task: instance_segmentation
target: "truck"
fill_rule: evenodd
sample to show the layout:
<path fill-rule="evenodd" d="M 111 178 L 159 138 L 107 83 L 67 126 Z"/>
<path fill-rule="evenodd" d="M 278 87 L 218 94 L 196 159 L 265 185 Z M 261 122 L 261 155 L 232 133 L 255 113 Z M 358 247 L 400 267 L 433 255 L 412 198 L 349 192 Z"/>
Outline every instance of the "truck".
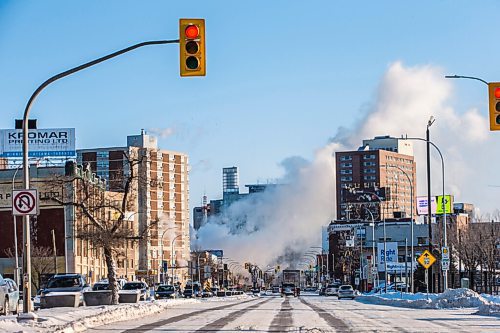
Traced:
<path fill-rule="evenodd" d="M 297 297 L 300 293 L 300 270 L 283 270 L 282 275 L 281 296 L 292 296 Z"/>

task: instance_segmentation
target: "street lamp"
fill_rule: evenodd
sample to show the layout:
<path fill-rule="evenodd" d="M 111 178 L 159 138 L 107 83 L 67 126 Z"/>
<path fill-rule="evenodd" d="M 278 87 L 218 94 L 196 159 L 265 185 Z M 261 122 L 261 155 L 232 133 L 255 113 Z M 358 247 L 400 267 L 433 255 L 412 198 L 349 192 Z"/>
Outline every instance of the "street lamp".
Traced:
<path fill-rule="evenodd" d="M 176 239 L 182 236 L 182 234 L 180 234 L 178 235 L 172 239 L 171 244 L 171 268 L 172 278 L 171 276 L 172 281 L 172 285 L 174 285 L 174 260 L 175 256 L 174 251 L 174 244 Z"/>
<path fill-rule="evenodd" d="M 414 230 L 413 209 L 413 202 L 414 198 L 413 189 L 413 184 L 412 180 L 409 176 L 406 171 L 405 171 L 400 167 L 396 165 L 384 165 L 387 167 L 391 167 L 396 168 L 403 173 L 406 177 L 410 185 L 410 198 L 411 196 L 410 205 L 410 209 L 411 209 L 410 213 L 411 223 L 410 222 L 411 228 L 411 282 L 411 292 L 414 293 Z"/>
<path fill-rule="evenodd" d="M 443 218 L 444 246 L 447 247 L 447 219 L 445 199 L 445 165 L 443 156 L 440 150 L 433 142 L 429 140 L 427 134 L 427 139 L 420 138 L 416 137 L 404 137 L 403 140 L 415 140 L 424 141 L 431 145 L 437 150 L 441 159 L 442 173 L 442 200 Z M 448 289 L 447 270 L 443 270 L 443 282 L 444 290 Z M 428 201 L 428 216 L 432 215 L 431 213 L 430 188 L 429 186 Z M 434 121 L 431 117 L 428 124 L 427 131 Z M 431 237 L 429 237 L 429 245 L 432 251 Z M 430 217 L 428 217 L 429 220 L 429 229 L 431 229 L 431 224 Z M 430 163 L 428 163 L 428 172 L 430 172 Z M 413 257 L 412 259 L 412 265 L 413 263 Z M 430 179 L 430 176 L 427 178 Z"/>
<path fill-rule="evenodd" d="M 383 214 L 383 228 L 384 248 L 384 271 L 385 289 L 385 293 L 387 293 L 387 284 L 388 280 L 387 271 L 387 256 L 386 227 L 385 214 Z M 379 207 L 382 214 L 382 199 L 374 192 L 359 190 L 361 191 L 357 191 L 353 189 L 355 193 L 362 194 L 369 194 L 374 196 L 379 202 Z M 372 217 L 373 219 L 373 214 Z"/>
<path fill-rule="evenodd" d="M 34 92 L 29 99 L 24 111 L 22 129 L 23 141 L 22 145 L 24 178 L 23 176 L 23 188 L 27 190 L 30 189 L 29 162 L 28 161 L 29 152 L 28 139 L 28 120 L 31 107 L 33 103 L 42 90 L 52 83 L 60 79 L 100 63 L 141 47 L 152 45 L 179 43 L 179 39 L 174 40 L 164 40 L 150 41 L 139 43 L 115 52 L 94 60 L 68 70 L 53 76 L 41 84 Z M 31 312 L 31 245 L 30 234 L 29 215 L 23 215 L 23 236 L 24 250 L 25 254 L 23 258 L 24 277 L 23 292 L 23 314 L 19 316 L 19 319 L 27 319 L 34 320 L 37 316 Z"/>
<path fill-rule="evenodd" d="M 161 254 L 161 261 L 158 266 L 158 283 L 160 283 L 160 278 L 163 283 L 165 282 L 164 271 L 163 266 L 164 256 L 163 239 L 167 231 L 174 229 L 176 227 L 170 227 L 166 229 L 165 229 L 162 234 L 160 238 Z M 160 270 L 163 272 L 163 276 L 161 279 Z"/>

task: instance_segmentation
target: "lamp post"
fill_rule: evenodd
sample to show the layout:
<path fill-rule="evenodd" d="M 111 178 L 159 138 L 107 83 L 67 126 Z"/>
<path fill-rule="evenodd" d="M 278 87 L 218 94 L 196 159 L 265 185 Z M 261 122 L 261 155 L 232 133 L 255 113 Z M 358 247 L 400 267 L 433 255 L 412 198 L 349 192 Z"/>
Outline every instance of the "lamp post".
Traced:
<path fill-rule="evenodd" d="M 149 41 L 136 44 L 115 52 L 94 60 L 68 70 L 53 76 L 41 84 L 34 92 L 29 99 L 24 111 L 22 129 L 22 133 L 23 141 L 22 145 L 23 165 L 24 176 L 23 181 L 23 189 L 30 189 L 29 165 L 28 158 L 29 154 L 28 137 L 28 120 L 31 107 L 33 103 L 42 90 L 52 83 L 60 79 L 100 63 L 141 47 L 152 45 L 168 44 L 173 43 L 179 43 L 179 39 L 174 40 L 165 40 Z M 21 319 L 36 319 L 36 315 L 31 312 L 31 256 L 30 254 L 31 248 L 29 216 L 25 215 L 23 218 L 23 239 L 25 254 L 23 258 L 24 277 L 23 292 L 23 316 L 20 316 Z"/>
<path fill-rule="evenodd" d="M 439 148 L 431 141 L 427 139 L 420 138 L 416 137 L 405 137 L 402 139 L 409 140 L 414 140 L 425 141 L 428 145 L 432 145 L 437 151 L 441 159 L 442 175 L 442 192 L 443 200 L 442 198 L 443 220 L 443 234 L 444 246 L 447 247 L 447 219 L 446 208 L 445 185 L 445 165 L 443 156 Z M 443 281 L 444 291 L 448 288 L 447 274 L 447 270 L 443 270 Z M 428 216 L 431 215 L 431 203 L 429 193 L 428 194 Z M 431 238 L 431 232 L 429 235 L 429 246 L 432 251 Z M 434 121 L 432 118 L 429 122 L 428 128 Z M 428 164 L 428 172 L 430 171 L 429 162 Z M 430 220 L 429 220 L 429 228 L 431 231 Z M 430 179 L 430 176 L 427 178 Z M 412 262 L 413 264 L 413 257 Z"/>
<path fill-rule="evenodd" d="M 163 239 L 167 231 L 174 229 L 176 227 L 170 227 L 166 229 L 165 229 L 162 234 L 160 239 L 161 255 L 161 261 L 158 266 L 158 283 L 160 283 L 160 278 L 163 284 L 164 283 L 165 277 L 164 278 L 165 273 L 163 268 L 164 254 Z M 161 278 L 160 271 L 164 274 L 163 275 Z"/>
<path fill-rule="evenodd" d="M 171 270 L 172 278 L 171 276 L 172 281 L 172 285 L 174 285 L 174 260 L 175 256 L 174 251 L 174 244 L 176 239 L 182 236 L 182 234 L 180 234 L 178 235 L 172 239 L 171 244 Z"/>
<path fill-rule="evenodd" d="M 386 238 L 387 240 L 386 233 L 386 227 L 385 214 L 383 214 L 383 228 L 384 248 L 384 271 L 385 289 L 385 293 L 387 293 L 387 284 L 388 280 L 387 271 L 387 245 Z M 373 192 L 365 191 L 359 191 L 353 190 L 356 192 L 354 193 L 363 194 L 369 194 L 374 196 L 379 202 L 379 207 L 382 214 L 382 200 L 379 195 Z M 372 217 L 373 219 L 373 214 Z"/>
<path fill-rule="evenodd" d="M 411 259 L 412 257 L 411 264 L 411 292 L 414 293 L 414 229 L 413 208 L 413 202 L 414 198 L 413 189 L 413 182 L 411 178 L 409 176 L 406 171 L 405 171 L 400 167 L 396 165 L 384 165 L 387 167 L 391 167 L 396 168 L 403 173 L 406 177 L 410 185 L 410 195 L 411 199 L 410 204 L 410 212 L 411 224 L 410 222 L 411 230 Z"/>

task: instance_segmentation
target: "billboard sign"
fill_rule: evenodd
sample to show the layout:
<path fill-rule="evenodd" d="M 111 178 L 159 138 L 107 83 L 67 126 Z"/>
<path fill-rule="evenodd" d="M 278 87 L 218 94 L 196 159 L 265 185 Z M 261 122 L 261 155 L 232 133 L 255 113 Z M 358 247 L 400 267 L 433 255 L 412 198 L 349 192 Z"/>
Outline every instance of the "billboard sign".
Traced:
<path fill-rule="evenodd" d="M 427 215 L 428 213 L 428 197 L 426 196 L 418 196 L 417 199 L 417 214 L 420 215 Z M 431 199 L 431 214 L 436 214 L 436 197 L 432 196 Z"/>
<path fill-rule="evenodd" d="M 367 203 L 374 202 L 378 203 L 380 198 L 380 201 L 390 201 L 390 188 L 383 187 L 379 188 L 372 188 L 354 189 L 342 188 L 341 191 L 342 202 L 349 203 Z"/>
<path fill-rule="evenodd" d="M 58 156 L 76 156 L 75 139 L 75 128 L 58 128 L 56 129 L 32 129 L 28 131 L 29 157 Z M 4 129 L 0 131 L 0 157 L 22 157 L 22 151 L 23 139 L 22 130 L 16 129 Z"/>
<path fill-rule="evenodd" d="M 219 258 L 222 258 L 223 256 L 223 250 L 210 250 L 206 251 L 208 252 L 213 255 L 214 255 Z"/>
<path fill-rule="evenodd" d="M 377 250 L 378 248 L 378 270 L 380 271 L 384 271 L 385 269 L 385 261 L 386 259 L 389 266 L 389 263 L 394 263 L 398 262 L 398 243 L 396 242 L 386 242 L 386 252 L 384 256 L 384 243 L 378 243 Z"/>
<path fill-rule="evenodd" d="M 453 212 L 453 196 L 451 195 L 445 195 L 445 208 L 446 214 L 452 214 Z M 435 198 L 437 198 L 436 203 L 436 214 L 441 215 L 443 215 L 443 197 L 444 196 L 440 195 Z"/>

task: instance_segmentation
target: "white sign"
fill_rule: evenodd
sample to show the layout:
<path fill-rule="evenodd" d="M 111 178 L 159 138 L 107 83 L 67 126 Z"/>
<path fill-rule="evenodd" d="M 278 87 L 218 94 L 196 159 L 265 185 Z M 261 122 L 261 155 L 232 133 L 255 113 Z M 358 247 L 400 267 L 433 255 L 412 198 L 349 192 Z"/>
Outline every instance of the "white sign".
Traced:
<path fill-rule="evenodd" d="M 386 252 L 384 256 L 384 243 L 378 243 L 377 249 L 378 253 L 377 257 L 378 259 L 378 270 L 380 271 L 384 271 L 385 269 L 385 262 L 387 259 L 387 263 L 394 263 L 398 262 L 398 246 L 397 242 L 386 242 Z"/>
<path fill-rule="evenodd" d="M 405 272 L 405 268 L 408 272 L 411 272 L 411 264 L 409 261 L 408 263 L 402 262 L 388 263 L 390 262 L 387 263 L 387 268 L 388 272 L 393 273 L 398 273 Z M 416 270 L 417 266 L 415 262 L 414 265 L 414 270 Z"/>
<path fill-rule="evenodd" d="M 428 197 L 426 196 L 421 196 L 417 197 L 417 214 L 420 215 L 427 215 L 428 213 Z M 431 196 L 431 214 L 436 214 L 436 210 L 437 206 L 436 202 L 436 198 L 435 196 Z"/>
<path fill-rule="evenodd" d="M 449 258 L 442 258 L 441 262 L 442 270 L 449 270 L 450 263 Z"/>
<path fill-rule="evenodd" d="M 58 129 L 32 129 L 28 131 L 28 140 L 29 146 L 28 152 L 30 157 L 57 156 L 72 156 L 76 155 L 75 144 L 75 128 L 60 128 Z M 10 129 L 0 130 L 0 157 L 22 157 L 22 149 L 23 139 L 22 130 Z"/>
<path fill-rule="evenodd" d="M 27 190 L 13 190 L 12 197 L 12 214 L 16 216 L 37 215 L 38 209 L 38 194 L 36 189 L 29 189 Z"/>

